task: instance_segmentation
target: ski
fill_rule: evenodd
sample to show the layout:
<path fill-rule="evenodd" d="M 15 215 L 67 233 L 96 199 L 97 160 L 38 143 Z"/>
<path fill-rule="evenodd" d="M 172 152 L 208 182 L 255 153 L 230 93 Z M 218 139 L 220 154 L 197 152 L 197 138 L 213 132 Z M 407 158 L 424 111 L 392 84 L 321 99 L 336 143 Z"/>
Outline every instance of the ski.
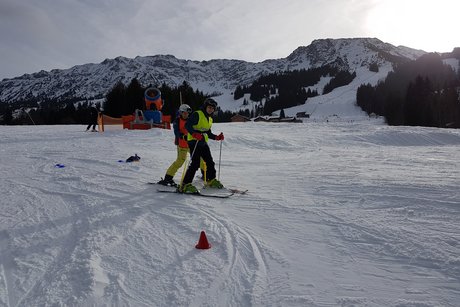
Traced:
<path fill-rule="evenodd" d="M 247 194 L 248 190 L 249 189 L 244 190 L 233 188 L 229 188 L 227 189 L 235 194 L 240 194 L 242 195 Z"/>
<path fill-rule="evenodd" d="M 231 190 L 225 188 L 221 189 L 207 188 L 202 188 L 198 190 L 198 193 L 185 193 L 179 192 L 177 188 L 172 186 L 166 186 L 152 182 L 147 183 L 149 184 L 153 184 L 157 186 L 157 192 L 166 193 L 176 193 L 178 194 L 189 195 L 206 197 L 223 198 L 227 198 L 235 194 L 235 192 Z"/>
<path fill-rule="evenodd" d="M 235 192 L 226 188 L 219 189 L 215 188 L 208 188 L 204 187 L 200 189 L 199 190 L 199 195 L 207 197 L 211 197 L 226 198 L 231 196 L 236 193 Z"/>
<path fill-rule="evenodd" d="M 177 188 L 177 185 L 163 185 L 157 182 L 147 182 L 147 184 L 152 185 L 157 185 L 161 187 L 164 187 L 169 188 L 167 187 L 173 188 Z"/>
<path fill-rule="evenodd" d="M 221 191 L 218 193 L 210 193 L 207 191 L 200 190 L 196 193 L 185 193 L 179 192 L 176 188 L 172 189 L 168 189 L 168 187 L 164 187 L 166 188 L 157 188 L 157 192 L 164 193 L 174 193 L 184 195 L 198 196 L 205 197 L 224 198 L 228 198 L 233 195 L 234 195 L 234 193 L 230 191 Z"/>
<path fill-rule="evenodd" d="M 225 198 L 229 197 L 234 194 L 244 195 L 248 193 L 248 189 L 227 188 L 219 189 L 210 188 L 202 187 L 197 189 L 200 191 L 194 195 L 212 197 Z M 172 193 L 176 193 L 183 194 L 178 192 L 176 186 L 169 186 L 171 185 L 165 186 L 160 184 L 156 182 L 146 182 L 149 184 L 158 186 L 157 191 L 160 192 Z"/>

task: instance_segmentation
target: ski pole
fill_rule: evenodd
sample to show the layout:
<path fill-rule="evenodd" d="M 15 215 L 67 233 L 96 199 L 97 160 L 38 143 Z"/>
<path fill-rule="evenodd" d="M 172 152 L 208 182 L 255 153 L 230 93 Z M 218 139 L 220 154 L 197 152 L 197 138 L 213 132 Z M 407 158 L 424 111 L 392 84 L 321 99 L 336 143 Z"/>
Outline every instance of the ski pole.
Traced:
<path fill-rule="evenodd" d="M 190 158 L 189 167 L 192 162 L 193 157 L 195 153 L 195 151 L 197 147 L 197 145 L 199 141 L 197 140 L 195 143 L 195 145 Z"/>
<path fill-rule="evenodd" d="M 218 179 L 220 182 L 220 169 L 221 163 L 222 149 L 222 145 L 223 141 L 221 141 L 220 144 L 219 162 L 218 167 Z"/>
<path fill-rule="evenodd" d="M 187 159 L 184 164 L 183 172 L 181 178 L 180 182 L 179 187 L 181 187 L 186 173 L 186 169 L 188 164 Z"/>
<path fill-rule="evenodd" d="M 199 163 L 201 163 L 203 167 L 202 171 L 203 169 L 203 180 L 206 185 L 207 181 L 207 166 L 206 164 L 203 160 Z"/>
<path fill-rule="evenodd" d="M 190 166 L 192 162 L 193 158 L 193 157 L 195 153 L 196 147 L 197 149 L 198 139 L 195 144 L 194 148 L 191 154 L 190 161 L 188 164 L 188 166 L 185 162 L 184 166 L 184 170 L 181 180 L 180 185 L 182 188 L 183 181 L 185 177 L 186 172 Z M 188 168 L 185 168 L 185 164 L 187 167 Z"/>
<path fill-rule="evenodd" d="M 23 112 L 25 112 L 28 116 L 30 120 L 31 120 L 34 125 L 36 125 L 29 113 L 26 111 L 25 111 L 24 107 L 23 110 L 22 108 Z"/>

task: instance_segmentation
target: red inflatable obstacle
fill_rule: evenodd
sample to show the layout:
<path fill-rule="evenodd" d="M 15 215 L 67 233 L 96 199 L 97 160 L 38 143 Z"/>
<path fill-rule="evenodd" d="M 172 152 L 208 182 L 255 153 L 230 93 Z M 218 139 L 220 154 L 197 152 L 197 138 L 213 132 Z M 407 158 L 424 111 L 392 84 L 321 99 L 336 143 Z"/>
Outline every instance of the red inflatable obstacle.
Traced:
<path fill-rule="evenodd" d="M 146 105 L 146 110 L 154 110 L 161 111 L 161 110 L 163 106 L 163 101 L 161 97 L 161 93 L 159 89 L 155 88 L 147 88 L 144 93 L 144 98 Z"/>
<path fill-rule="evenodd" d="M 142 110 L 136 109 L 134 115 L 122 116 L 123 120 L 123 128 L 128 129 L 132 129 L 145 130 L 153 128 L 157 128 L 170 129 L 171 116 L 163 116 L 160 111 L 154 111 L 148 110 L 144 111 Z"/>
<path fill-rule="evenodd" d="M 201 232 L 198 244 L 195 247 L 198 249 L 207 249 L 211 248 L 211 244 L 208 241 L 206 235 L 204 231 L 201 231 Z"/>
<path fill-rule="evenodd" d="M 161 96 L 161 91 L 156 88 L 149 88 L 144 91 L 145 110 L 136 109 L 134 113 L 135 114 L 125 115 L 120 118 L 112 118 L 102 114 L 98 120 L 99 126 L 99 131 L 104 131 L 104 125 L 122 125 L 124 129 L 131 129 L 146 130 L 154 128 L 171 129 L 171 115 L 163 115 L 161 111 L 164 103 Z"/>

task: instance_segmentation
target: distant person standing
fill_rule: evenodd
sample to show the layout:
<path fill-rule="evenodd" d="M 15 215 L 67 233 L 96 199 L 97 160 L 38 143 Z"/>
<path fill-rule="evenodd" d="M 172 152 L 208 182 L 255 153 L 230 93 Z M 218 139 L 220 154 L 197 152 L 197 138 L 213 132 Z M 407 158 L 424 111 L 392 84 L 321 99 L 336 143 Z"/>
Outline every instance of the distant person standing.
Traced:
<path fill-rule="evenodd" d="M 90 110 L 90 120 L 86 130 L 88 132 L 92 125 L 92 132 L 97 132 L 96 128 L 98 117 L 98 115 L 99 111 L 97 107 L 93 106 L 91 106 L 89 112 Z"/>

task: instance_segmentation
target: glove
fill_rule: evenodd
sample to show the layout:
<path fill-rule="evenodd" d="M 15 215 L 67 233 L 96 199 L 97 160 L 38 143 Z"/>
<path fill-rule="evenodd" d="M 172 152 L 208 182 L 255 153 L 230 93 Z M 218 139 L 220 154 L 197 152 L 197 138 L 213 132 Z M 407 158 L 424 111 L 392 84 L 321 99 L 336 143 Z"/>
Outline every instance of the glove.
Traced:
<path fill-rule="evenodd" d="M 218 141 L 223 141 L 224 140 L 224 136 L 222 132 L 220 134 L 216 136 L 215 140 Z"/>
<path fill-rule="evenodd" d="M 203 139 L 203 135 L 199 133 L 194 133 L 192 134 L 193 138 L 194 138 L 199 141 L 201 141 Z"/>

